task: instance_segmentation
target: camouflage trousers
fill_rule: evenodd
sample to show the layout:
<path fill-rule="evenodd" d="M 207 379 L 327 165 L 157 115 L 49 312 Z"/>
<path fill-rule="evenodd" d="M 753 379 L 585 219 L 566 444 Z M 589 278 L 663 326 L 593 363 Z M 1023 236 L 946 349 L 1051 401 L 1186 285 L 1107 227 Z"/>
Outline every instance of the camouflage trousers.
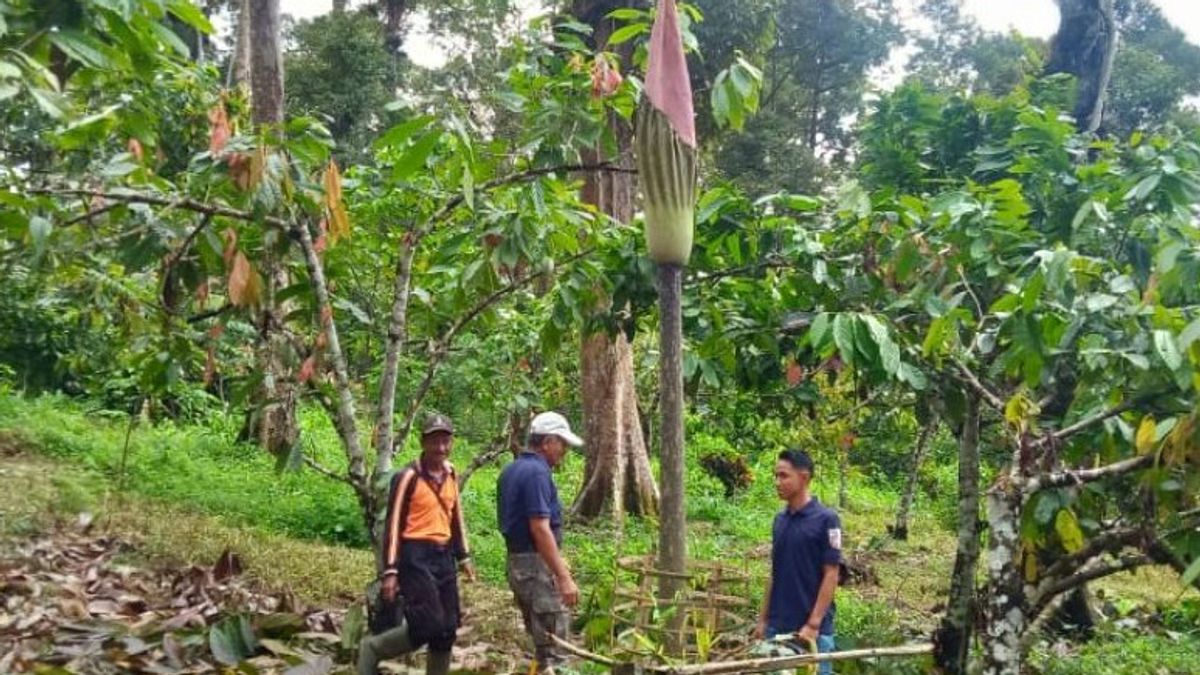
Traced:
<path fill-rule="evenodd" d="M 509 552 L 507 562 L 507 575 L 510 588 L 521 611 L 526 629 L 532 638 L 535 649 L 535 656 L 540 668 L 561 666 L 565 659 L 561 651 L 549 636 L 554 635 L 562 639 L 567 639 L 569 627 L 569 614 L 561 599 L 553 576 L 537 552 L 515 553 Z"/>

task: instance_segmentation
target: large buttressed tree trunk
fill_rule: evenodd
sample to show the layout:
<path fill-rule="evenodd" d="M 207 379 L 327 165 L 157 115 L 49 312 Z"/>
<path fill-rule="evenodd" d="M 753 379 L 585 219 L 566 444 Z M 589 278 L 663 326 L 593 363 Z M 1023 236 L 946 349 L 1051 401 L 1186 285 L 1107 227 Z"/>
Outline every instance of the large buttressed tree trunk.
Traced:
<path fill-rule="evenodd" d="M 639 516 L 657 514 L 659 494 L 652 475 L 635 393 L 632 349 L 625 335 L 619 332 L 614 336 L 600 330 L 582 336 L 581 375 L 584 431 L 588 446 L 584 483 L 574 506 L 574 514 L 586 518 L 595 518 L 607 512 L 618 518 L 626 514 Z M 591 172 L 585 176 L 582 198 L 615 220 L 627 223 L 633 219 L 636 187 L 633 173 L 623 172 Z M 636 0 L 578 0 L 572 9 L 575 17 L 593 26 L 596 46 L 603 47 L 616 26 L 604 17 L 616 8 L 643 5 Z M 618 144 L 617 165 L 624 169 L 633 169 L 632 142 L 633 130 L 626 120 L 612 113 L 608 121 Z M 622 70 L 630 67 L 631 42 L 618 46 Z M 587 164 L 600 163 L 605 158 L 597 151 L 584 158 Z"/>
<path fill-rule="evenodd" d="M 1067 73 L 1078 78 L 1078 91 L 1074 114 L 1080 131 L 1094 132 L 1100 127 L 1106 90 L 1110 79 L 1117 46 L 1118 32 L 1114 9 L 1114 0 L 1057 0 L 1061 16 L 1059 29 L 1053 41 L 1050 57 L 1046 66 L 1046 74 Z"/>

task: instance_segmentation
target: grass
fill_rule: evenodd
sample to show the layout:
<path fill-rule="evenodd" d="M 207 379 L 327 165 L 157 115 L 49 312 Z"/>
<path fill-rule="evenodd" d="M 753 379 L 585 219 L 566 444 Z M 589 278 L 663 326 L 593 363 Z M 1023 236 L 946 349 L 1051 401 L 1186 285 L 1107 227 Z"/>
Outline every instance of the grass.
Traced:
<path fill-rule="evenodd" d="M 0 394 L 0 486 L 30 486 L 0 493 L 0 516 L 9 535 L 38 529 L 48 516 L 69 517 L 82 510 L 99 511 L 106 527 L 137 539 L 144 554 L 158 561 L 211 564 L 226 547 L 242 555 L 249 574 L 270 587 L 290 589 L 309 602 L 339 605 L 356 598 L 371 573 L 372 558 L 357 505 L 349 488 L 309 470 L 279 473 L 273 460 L 254 448 L 235 444 L 236 424 L 220 417 L 203 426 L 146 425 L 133 428 L 126 456 L 127 417 L 91 410 L 59 396 L 28 400 Z M 943 521 L 954 503 L 951 493 L 933 503 L 919 498 L 907 542 L 895 542 L 885 534 L 895 515 L 897 495 L 858 477 L 851 482 L 847 507 L 839 509 L 851 562 L 872 572 L 874 583 L 842 589 L 837 596 L 839 644 L 845 648 L 893 644 L 928 636 L 948 589 L 955 540 Z M 696 558 L 726 562 L 751 573 L 751 597 L 759 599 L 767 569 L 771 522 L 779 507 L 770 479 L 773 458 L 763 455 L 752 469 L 756 479 L 747 490 L 727 500 L 720 485 L 698 468 L 697 457 L 690 457 L 687 479 L 690 553 Z M 469 604 L 513 623 L 504 580 L 504 545 L 495 523 L 495 487 L 499 466 L 478 470 L 462 497 L 478 569 L 485 583 L 467 591 Z M 620 528 L 609 522 L 568 524 L 564 549 L 581 587 L 598 599 L 613 584 L 615 556 L 652 552 L 657 538 L 655 523 L 630 519 Z M 1109 596 L 1152 607 L 1177 603 L 1181 592 L 1177 578 L 1167 570 L 1144 570 L 1099 585 Z M 301 419 L 311 453 L 328 467 L 344 467 L 334 432 L 322 414 L 309 412 Z M 573 455 L 556 476 L 564 503 L 571 503 L 582 480 L 583 460 Z M 831 474 L 818 472 L 814 490 L 823 503 L 836 503 L 836 482 Z M 453 458 L 464 467 L 478 449 L 460 438 Z M 952 481 L 953 467 L 938 466 L 938 484 Z M 34 449 L 38 456 L 9 460 L 15 448 Z M 601 610 L 594 602 L 591 612 L 581 611 L 581 624 Z M 410 446 L 397 463 L 410 460 L 416 451 Z M 1046 668 L 1065 667 L 1050 659 Z"/>

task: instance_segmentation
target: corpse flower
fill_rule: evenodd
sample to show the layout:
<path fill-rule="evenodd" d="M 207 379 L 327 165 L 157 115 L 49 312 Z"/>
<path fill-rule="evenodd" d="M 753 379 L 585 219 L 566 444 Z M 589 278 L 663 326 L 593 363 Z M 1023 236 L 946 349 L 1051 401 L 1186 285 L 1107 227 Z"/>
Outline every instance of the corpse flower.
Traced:
<path fill-rule="evenodd" d="M 675 0 L 664 0 L 660 3 L 650 39 L 645 93 L 637 116 L 635 145 L 644 204 L 647 245 L 651 259 L 660 264 L 686 265 L 692 249 L 697 168 L 696 159 L 696 138 L 691 86 L 684 52 Z"/>

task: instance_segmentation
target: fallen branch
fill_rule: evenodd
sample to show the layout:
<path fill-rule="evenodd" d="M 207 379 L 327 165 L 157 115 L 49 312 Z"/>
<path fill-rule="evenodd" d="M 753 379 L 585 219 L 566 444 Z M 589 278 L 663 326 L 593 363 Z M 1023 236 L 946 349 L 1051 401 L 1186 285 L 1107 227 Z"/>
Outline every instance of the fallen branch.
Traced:
<path fill-rule="evenodd" d="M 653 671 L 673 675 L 715 675 L 721 673 L 756 673 L 790 669 L 822 662 L 845 661 L 876 658 L 920 656 L 933 653 L 933 643 L 919 644 L 801 655 L 785 657 L 770 657 L 737 661 L 686 666 L 657 668 Z"/>
<path fill-rule="evenodd" d="M 767 657 L 734 661 L 678 666 L 665 665 L 643 666 L 641 670 L 648 673 L 660 673 L 664 675 L 714 675 L 722 673 L 758 673 L 792 669 L 821 662 L 844 661 L 877 658 L 920 656 L 933 653 L 934 647 L 931 642 L 909 645 L 779 657 Z M 580 658 L 612 668 L 625 665 L 609 657 L 587 651 L 553 634 L 549 634 L 552 640 L 563 649 Z"/>

